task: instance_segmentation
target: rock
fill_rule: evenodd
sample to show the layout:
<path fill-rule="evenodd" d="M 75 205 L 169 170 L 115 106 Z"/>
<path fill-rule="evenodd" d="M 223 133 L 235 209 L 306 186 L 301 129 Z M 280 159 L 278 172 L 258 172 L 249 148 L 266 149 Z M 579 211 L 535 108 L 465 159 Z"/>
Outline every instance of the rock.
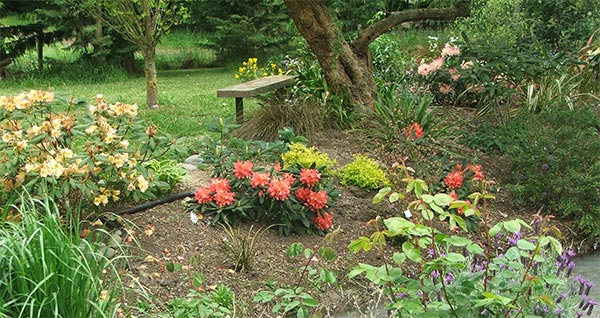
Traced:
<path fill-rule="evenodd" d="M 203 160 L 201 156 L 199 155 L 193 155 L 189 157 L 184 161 L 184 164 L 193 165 L 193 166 L 197 166 L 203 163 Z"/>
<path fill-rule="evenodd" d="M 184 163 L 180 165 L 183 169 L 190 171 L 198 170 L 197 166 L 195 165 Z"/>

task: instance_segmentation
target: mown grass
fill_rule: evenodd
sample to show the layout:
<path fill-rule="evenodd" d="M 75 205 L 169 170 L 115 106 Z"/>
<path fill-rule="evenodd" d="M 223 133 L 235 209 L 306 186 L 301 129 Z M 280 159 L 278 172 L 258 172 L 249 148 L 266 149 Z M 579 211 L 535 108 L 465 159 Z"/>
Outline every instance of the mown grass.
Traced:
<path fill-rule="evenodd" d="M 235 103 L 234 98 L 217 98 L 216 91 L 220 88 L 236 84 L 234 67 L 158 71 L 158 82 L 160 109 L 152 110 L 146 108 L 146 95 L 145 78 L 143 74 L 131 75 L 115 67 L 106 66 L 102 67 L 78 60 L 76 54 L 66 50 L 58 44 L 46 48 L 45 55 L 52 61 L 42 73 L 35 70 L 36 60 L 35 54 L 29 54 L 17 61 L 20 75 L 17 79 L 0 81 L 0 95 L 10 95 L 33 89 L 50 90 L 63 97 L 89 102 L 98 94 L 104 94 L 109 102 L 137 103 L 140 107 L 140 117 L 154 124 L 164 131 L 178 137 L 203 135 L 206 131 L 204 124 L 222 117 L 234 121 Z M 157 61 L 162 58 L 177 59 L 170 54 L 175 51 L 196 49 L 196 54 L 204 54 L 205 50 L 198 45 L 202 40 L 201 34 L 183 33 L 169 35 L 157 50 Z M 251 99 L 245 99 L 245 108 L 247 112 L 257 108 L 257 102 Z M 161 52 L 166 52 L 161 56 Z"/>

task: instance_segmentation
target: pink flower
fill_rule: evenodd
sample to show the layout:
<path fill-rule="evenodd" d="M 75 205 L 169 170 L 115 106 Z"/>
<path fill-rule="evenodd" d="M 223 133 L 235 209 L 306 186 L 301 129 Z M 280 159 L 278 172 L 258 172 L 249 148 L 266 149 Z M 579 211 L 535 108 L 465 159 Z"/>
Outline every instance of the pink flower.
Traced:
<path fill-rule="evenodd" d="M 200 204 L 204 204 L 212 201 L 212 197 L 211 192 L 208 188 L 209 187 L 198 187 L 195 191 L 195 197 L 196 201 Z"/>
<path fill-rule="evenodd" d="M 255 173 L 257 172 L 253 173 L 250 182 L 250 184 L 252 188 L 257 188 L 261 186 L 268 186 L 269 184 L 270 179 L 270 175 L 268 172 L 262 173 Z"/>
<path fill-rule="evenodd" d="M 445 95 L 446 94 L 450 93 L 451 89 L 451 86 L 447 84 L 441 84 L 439 88 L 439 92 Z"/>
<path fill-rule="evenodd" d="M 418 73 L 423 76 L 427 76 L 431 71 L 431 66 L 428 64 L 420 64 L 418 68 Z"/>
<path fill-rule="evenodd" d="M 452 69 L 448 69 L 448 73 L 451 75 L 451 79 L 454 81 L 456 81 L 461 78 L 461 75 L 456 68 L 450 68 Z"/>
<path fill-rule="evenodd" d="M 289 198 L 291 189 L 290 188 L 290 184 L 284 179 L 278 178 L 276 179 L 272 179 L 270 183 L 269 187 L 267 191 L 271 197 L 281 201 L 287 200 Z"/>
<path fill-rule="evenodd" d="M 290 188 L 296 180 L 293 174 L 289 173 L 284 173 L 282 176 L 283 181 L 285 181 L 288 185 Z"/>
<path fill-rule="evenodd" d="M 230 205 L 234 203 L 234 193 L 229 191 L 225 191 L 219 190 L 214 193 L 213 198 L 216 204 L 220 207 L 222 207 Z"/>
<path fill-rule="evenodd" d="M 315 224 L 316 228 L 322 231 L 325 231 L 329 229 L 332 225 L 332 215 L 325 211 L 320 212 L 322 213 L 317 213 L 316 217 L 312 219 L 313 224 Z"/>
<path fill-rule="evenodd" d="M 441 53 L 443 57 L 448 56 L 455 56 L 460 55 L 460 50 L 457 46 L 453 46 L 453 45 L 447 43 L 442 50 Z"/>
<path fill-rule="evenodd" d="M 437 57 L 430 63 L 431 71 L 434 72 L 441 69 L 443 67 L 444 61 L 441 57 Z"/>
<path fill-rule="evenodd" d="M 318 170 L 314 169 L 301 169 L 300 174 L 300 181 L 304 184 L 309 187 L 312 187 L 320 181 L 321 175 Z"/>
<path fill-rule="evenodd" d="M 323 209 L 326 205 L 329 198 L 326 192 L 327 191 L 322 190 L 324 191 L 314 192 L 312 190 L 306 199 L 306 206 L 315 211 L 318 211 Z"/>
<path fill-rule="evenodd" d="M 250 178 L 252 175 L 253 164 L 248 160 L 244 161 L 246 162 L 236 161 L 234 164 L 234 175 L 239 179 L 246 178 Z"/>
<path fill-rule="evenodd" d="M 461 64 L 461 68 L 464 69 L 471 69 L 473 67 L 474 63 L 473 61 L 469 61 L 467 62 L 463 61 Z"/>
<path fill-rule="evenodd" d="M 281 169 L 281 165 L 279 162 L 277 163 L 273 166 L 273 170 L 276 172 L 279 172 L 282 168 Z"/>
<path fill-rule="evenodd" d="M 229 180 L 221 178 L 212 178 L 208 186 L 208 188 L 211 192 L 224 191 L 230 191 L 231 187 L 229 183 Z"/>

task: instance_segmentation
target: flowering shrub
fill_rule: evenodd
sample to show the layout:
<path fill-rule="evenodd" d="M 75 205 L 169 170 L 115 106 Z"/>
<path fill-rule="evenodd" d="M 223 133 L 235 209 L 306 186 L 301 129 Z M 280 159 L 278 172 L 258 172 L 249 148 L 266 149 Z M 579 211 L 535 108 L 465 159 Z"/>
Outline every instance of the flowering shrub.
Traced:
<path fill-rule="evenodd" d="M 423 223 L 414 223 L 402 217 L 394 217 L 383 220 L 385 229 L 381 228 L 381 219 L 377 218 L 367 223 L 376 229 L 370 237 L 360 237 L 349 245 L 352 252 L 367 251 L 376 248 L 385 264 L 378 266 L 360 264 L 348 274 L 351 278 L 361 274 L 384 290 L 390 301 L 389 309 L 395 317 L 581 317 L 585 314 L 590 315 L 597 302 L 589 297 L 589 291 L 593 284 L 581 277 L 570 278 L 574 265 L 572 251 L 564 251 L 560 243 L 553 235 L 559 234 L 556 228 L 548 226 L 551 216 L 534 215 L 531 225 L 519 219 L 506 221 L 491 225 L 486 202 L 494 197 L 487 192 L 480 168 L 472 168 L 477 171 L 473 181 L 479 183 L 480 191 L 472 193 L 469 197 L 473 202 L 459 201 L 444 193 L 428 194 L 428 185 L 421 180 L 412 178 L 405 166 L 407 189 L 415 198 L 408 206 L 405 216 L 411 217 L 414 212 L 421 215 Z M 462 207 L 467 215 L 481 215 L 482 236 L 475 240 L 436 229 L 431 222 L 436 218 L 447 221 L 452 229 L 456 226 L 463 230 L 467 230 L 462 217 L 449 212 L 448 209 Z M 385 255 L 386 238 L 404 237 L 400 250 L 389 256 Z M 457 173 L 452 173 L 450 185 L 457 186 L 461 183 Z M 389 201 L 397 201 L 403 196 L 398 193 L 390 193 Z M 375 201 L 381 200 L 391 191 L 387 190 L 375 197 Z M 412 271 L 405 272 L 407 265 Z"/>
<path fill-rule="evenodd" d="M 271 63 L 262 67 L 258 67 L 258 58 L 250 58 L 246 61 L 242 62 L 241 66 L 238 68 L 238 72 L 233 76 L 238 80 L 247 81 L 264 77 L 271 75 L 282 75 L 284 70 L 275 63 Z"/>
<path fill-rule="evenodd" d="M 355 155 L 353 161 L 346 165 L 336 172 L 337 175 L 340 179 L 340 183 L 344 185 L 354 185 L 366 190 L 370 190 L 379 189 L 390 185 L 391 183 L 385 171 L 381 168 L 379 164 L 367 156 L 365 155 Z"/>
<path fill-rule="evenodd" d="M 0 133 L 2 137 L 0 148 L 2 187 L 0 197 L 5 200 L 18 196 L 22 187 L 34 195 L 48 196 L 65 207 L 82 205 L 89 209 L 125 199 L 139 200 L 153 197 L 154 192 L 169 185 L 154 178 L 152 171 L 145 168 L 144 163 L 157 156 L 157 151 L 164 152 L 167 140 L 158 136 L 158 129 L 152 125 L 144 126 L 142 121 L 136 118 L 138 109 L 137 105 L 120 103 L 108 104 L 102 95 L 97 95 L 93 104 L 89 106 L 84 115 L 70 103 L 66 112 L 57 112 L 52 108 L 56 103 L 53 93 L 33 90 L 16 96 L 0 96 Z"/>
<path fill-rule="evenodd" d="M 302 168 L 297 165 L 283 170 L 278 163 L 267 170 L 257 167 L 250 161 L 236 161 L 232 170 L 225 178 L 214 178 L 207 184 L 196 189 L 194 202 L 189 209 L 193 212 L 198 210 L 202 215 L 211 217 L 213 223 L 222 222 L 228 223 L 235 220 L 242 221 L 255 221 L 263 217 L 273 224 L 278 225 L 281 234 L 288 235 L 293 231 L 299 234 L 311 233 L 322 234 L 332 228 L 333 216 L 326 210 L 333 206 L 338 194 L 327 175 L 322 173 L 322 169 L 313 168 Z"/>

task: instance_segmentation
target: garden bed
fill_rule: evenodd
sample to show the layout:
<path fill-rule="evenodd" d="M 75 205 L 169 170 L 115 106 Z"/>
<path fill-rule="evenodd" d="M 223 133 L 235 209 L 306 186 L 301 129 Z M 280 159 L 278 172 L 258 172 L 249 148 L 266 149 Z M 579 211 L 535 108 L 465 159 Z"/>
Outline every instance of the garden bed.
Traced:
<path fill-rule="evenodd" d="M 202 221 L 193 224 L 182 202 L 178 201 L 159 206 L 143 212 L 127 216 L 126 220 L 133 223 L 139 248 L 132 248 L 130 252 L 139 258 L 132 258 L 128 273 L 133 279 L 129 284 L 137 281 L 152 297 L 143 301 L 151 301 L 160 308 L 176 297 L 183 297 L 194 288 L 192 281 L 195 274 L 200 273 L 204 279 L 201 290 L 214 290 L 221 284 L 228 286 L 235 295 L 238 314 L 245 317 L 272 317 L 270 307 L 252 301 L 253 296 L 259 291 L 271 288 L 295 286 L 306 260 L 303 256 L 291 258 L 285 256 L 286 250 L 291 244 L 299 242 L 308 248 L 317 249 L 324 242 L 322 237 L 312 235 L 280 237 L 275 229 L 268 229 L 257 239 L 255 260 L 251 267 L 243 271 L 235 272 L 233 261 L 224 254 L 222 243 L 227 237 L 222 228 Z M 372 200 L 375 193 L 337 184 L 342 193 L 335 208 L 331 209 L 334 227 L 342 230 L 332 243 L 338 257 L 333 263 L 319 258 L 313 260 L 311 267 L 323 267 L 335 272 L 339 281 L 338 288 L 306 282 L 313 296 L 320 301 L 319 313 L 324 317 L 355 308 L 366 308 L 374 306 L 377 298 L 374 287 L 362 278 L 348 279 L 347 274 L 357 263 L 382 264 L 376 252 L 353 254 L 348 251 L 348 244 L 360 236 L 370 236 L 372 229 L 366 223 L 378 215 L 386 217 L 397 216 L 402 213 L 385 204 L 373 205 Z M 398 154 L 387 154 L 374 147 L 366 131 L 331 131 L 321 133 L 310 141 L 318 150 L 326 153 L 341 164 L 350 162 L 354 153 L 369 153 L 389 166 Z M 508 195 L 499 185 L 495 200 L 489 206 L 492 223 L 517 218 L 529 221 L 536 210 L 512 207 Z M 504 177 L 506 169 L 498 158 L 489 158 L 480 153 L 470 153 L 484 168 L 487 179 L 498 180 Z M 185 183 L 182 190 L 190 191 L 211 177 L 208 172 L 200 171 L 191 171 L 192 179 Z M 562 239 L 565 245 L 587 249 L 579 244 L 569 224 L 564 223 L 559 225 L 564 235 Z M 171 263 L 177 263 L 183 266 L 181 270 L 170 272 Z M 250 224 L 243 224 L 238 227 L 241 233 L 248 233 Z M 445 230 L 448 225 L 439 223 L 439 228 Z M 262 225 L 255 224 L 253 231 L 258 230 Z M 387 246 L 397 250 L 400 246 Z"/>

